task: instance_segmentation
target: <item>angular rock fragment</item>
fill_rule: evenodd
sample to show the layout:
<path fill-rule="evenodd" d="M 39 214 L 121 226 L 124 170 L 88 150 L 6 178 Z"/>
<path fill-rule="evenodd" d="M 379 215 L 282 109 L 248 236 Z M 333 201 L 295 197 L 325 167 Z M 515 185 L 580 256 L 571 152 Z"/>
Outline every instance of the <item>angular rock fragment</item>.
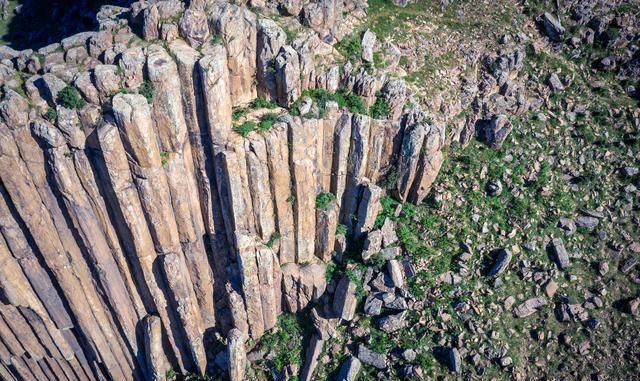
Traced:
<path fill-rule="evenodd" d="M 364 345 L 360 344 L 358 348 L 358 359 L 363 363 L 374 367 L 378 369 L 386 369 L 388 365 L 387 360 L 385 355 L 378 353 L 372 351 Z"/>
<path fill-rule="evenodd" d="M 334 313 L 343 320 L 348 321 L 353 319 L 357 307 L 356 286 L 345 274 L 339 282 L 334 295 L 333 308 Z"/>
<path fill-rule="evenodd" d="M 361 361 L 356 357 L 349 357 L 343 362 L 336 380 L 341 381 L 356 381 L 359 372 L 361 367 Z"/>
<path fill-rule="evenodd" d="M 514 308 L 514 315 L 521 318 L 531 315 L 537 311 L 541 307 L 546 305 L 547 303 L 545 299 L 541 297 L 536 297 L 527 300 L 521 304 Z"/>
<path fill-rule="evenodd" d="M 570 264 L 569 255 L 561 238 L 554 238 L 551 243 L 551 249 L 555 257 L 555 259 L 560 269 L 565 270 Z"/>
<path fill-rule="evenodd" d="M 507 249 L 500 249 L 497 254 L 496 260 L 493 265 L 489 271 L 487 275 L 490 276 L 495 276 L 500 274 L 506 270 L 509 265 L 510 261 L 511 261 L 512 255 L 511 251 Z"/>

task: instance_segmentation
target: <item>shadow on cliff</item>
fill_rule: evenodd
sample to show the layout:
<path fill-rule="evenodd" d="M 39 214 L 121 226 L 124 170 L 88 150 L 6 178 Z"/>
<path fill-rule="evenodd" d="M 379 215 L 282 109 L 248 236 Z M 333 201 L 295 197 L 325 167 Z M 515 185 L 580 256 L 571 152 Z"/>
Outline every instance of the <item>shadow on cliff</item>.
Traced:
<path fill-rule="evenodd" d="M 102 5 L 108 5 L 129 6 L 134 0 L 17 0 L 12 2 L 17 11 L 11 6 L 7 16 L 7 32 L 2 38 L 9 46 L 17 50 L 30 49 L 35 50 L 52 43 L 57 42 L 67 37 L 80 32 L 93 30 L 97 29 L 96 15 Z"/>

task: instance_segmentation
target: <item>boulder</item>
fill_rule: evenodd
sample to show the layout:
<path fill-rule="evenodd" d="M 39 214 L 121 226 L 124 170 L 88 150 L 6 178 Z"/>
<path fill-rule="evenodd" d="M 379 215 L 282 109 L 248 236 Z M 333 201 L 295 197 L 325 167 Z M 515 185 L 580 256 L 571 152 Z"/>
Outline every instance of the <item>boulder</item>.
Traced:
<path fill-rule="evenodd" d="M 358 348 L 358 359 L 363 363 L 371 366 L 381 370 L 386 369 L 388 365 L 386 357 L 384 354 L 377 353 L 372 351 L 364 345 L 360 344 Z"/>
<path fill-rule="evenodd" d="M 552 41 L 559 42 L 563 41 L 565 32 L 565 29 L 560 22 L 557 17 L 547 12 L 546 12 L 541 16 L 542 26 L 545 33 Z"/>

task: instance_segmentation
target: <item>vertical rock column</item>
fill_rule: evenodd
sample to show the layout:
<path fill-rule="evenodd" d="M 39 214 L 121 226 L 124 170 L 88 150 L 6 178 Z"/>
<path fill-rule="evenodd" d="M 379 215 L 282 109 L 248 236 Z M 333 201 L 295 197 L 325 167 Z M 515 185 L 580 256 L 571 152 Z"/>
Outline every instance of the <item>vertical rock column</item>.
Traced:
<path fill-rule="evenodd" d="M 64 246 L 57 230 L 67 226 L 63 218 L 55 223 L 47 207 L 43 202 L 37 189 L 49 189 L 36 187 L 29 171 L 20 157 L 18 149 L 8 128 L 3 123 L 0 127 L 0 176 L 13 205 L 22 218 L 32 237 L 48 268 L 52 272 L 64 295 L 74 316 L 77 320 L 81 331 L 89 341 L 100 360 L 104 362 L 112 377 L 116 379 L 126 379 L 125 374 L 131 375 L 131 369 L 127 363 L 119 342 L 113 335 L 113 327 L 107 316 L 102 303 L 91 281 L 88 269 L 79 251 L 72 246 Z M 68 239 L 65 242 L 76 242 Z"/>
<path fill-rule="evenodd" d="M 205 106 L 204 87 L 197 63 L 201 54 L 181 40 L 176 40 L 170 44 L 170 49 L 176 61 L 180 78 L 182 98 L 185 120 L 187 126 L 194 164 L 194 172 L 197 182 L 204 228 L 208 237 L 212 255 L 210 261 L 214 277 L 215 307 L 217 311 L 223 310 L 227 303 L 225 288 L 228 244 L 225 236 L 224 225 L 213 167 L 213 156 Z M 216 324 L 225 331 L 228 324 L 225 320 L 226 314 L 218 313 Z"/>
<path fill-rule="evenodd" d="M 444 158 L 441 148 L 444 143 L 444 130 L 434 125 L 430 125 L 427 130 L 423 145 L 422 154 L 418 166 L 418 173 L 409 195 L 409 201 L 418 204 L 427 196 L 436 177 L 442 165 Z"/>
<path fill-rule="evenodd" d="M 228 58 L 227 62 L 229 72 L 231 101 L 234 106 L 247 103 L 256 97 L 256 60 L 257 38 L 257 19 L 254 13 L 244 7 L 229 3 L 220 3 L 215 5 L 209 14 L 211 15 L 210 22 L 215 30 L 220 36 L 227 49 Z"/>
<path fill-rule="evenodd" d="M 346 185 L 347 171 L 347 166 L 349 157 L 351 137 L 351 120 L 352 118 L 350 113 L 343 113 L 338 119 L 335 129 L 334 136 L 333 162 L 332 167 L 331 191 L 337 198 L 339 204 L 341 206 Z"/>
<path fill-rule="evenodd" d="M 269 172 L 266 145 L 262 136 L 258 133 L 254 133 L 245 140 L 245 148 L 246 156 L 250 191 L 253 205 L 253 209 L 257 232 L 264 242 L 268 242 L 272 238 L 275 231 L 275 214 L 269 178 Z"/>
<path fill-rule="evenodd" d="M 85 191 L 75 169 L 73 157 L 76 154 L 69 149 L 62 134 L 54 127 L 44 122 L 32 124 L 32 132 L 40 138 L 45 149 L 45 154 L 53 183 L 61 195 L 68 215 L 83 244 L 85 252 L 97 275 L 97 280 L 111 307 L 115 312 L 116 322 L 122 327 L 133 353 L 137 352 L 136 327 L 138 317 L 126 285 L 114 258 L 105 233 L 99 223 L 100 219 L 96 214 L 91 200 Z"/>
<path fill-rule="evenodd" d="M 204 329 L 215 326 L 213 286 L 213 275 L 205 251 L 203 239 L 204 229 L 193 165 L 193 159 L 183 112 L 180 81 L 176 64 L 164 48 L 154 46 L 149 48 L 147 66 L 149 77 L 155 88 L 152 112 L 163 158 L 162 166 L 164 167 L 180 241 L 200 310 Z"/>
<path fill-rule="evenodd" d="M 65 308 L 62 300 L 53 285 L 46 271 L 40 264 L 23 231 L 13 217 L 5 200 L 8 196 L 4 188 L 0 186 L 0 231 L 6 242 L 8 248 L 17 260 L 37 295 L 40 300 L 58 329 L 68 329 L 73 327 L 72 321 Z"/>
<path fill-rule="evenodd" d="M 165 296 L 162 291 L 165 287 L 161 280 L 157 278 L 154 269 L 154 263 L 158 257 L 154 247 L 153 239 L 149 230 L 143 209 L 130 171 L 126 153 L 116 126 L 111 123 L 106 123 L 98 129 L 97 135 L 102 152 L 110 184 L 116 197 L 117 206 L 123 218 L 121 228 L 127 231 L 129 250 L 132 254 L 132 262 L 137 262 L 152 300 L 150 304 L 156 309 L 149 312 L 158 314 L 166 332 L 168 340 L 172 347 L 176 349 L 176 343 L 171 316 L 172 312 L 167 303 Z M 180 368 L 184 368 L 180 353 L 176 353 Z"/>
<path fill-rule="evenodd" d="M 289 149 L 287 137 L 287 125 L 280 122 L 275 124 L 270 131 L 264 134 L 265 143 L 268 155 L 268 164 L 270 180 L 271 192 L 273 196 L 277 230 L 280 236 L 279 241 L 279 254 L 280 264 L 295 263 L 296 255 L 296 248 L 292 200 L 293 202 L 291 187 L 291 175 L 289 169 Z"/>
<path fill-rule="evenodd" d="M 308 263 L 313 261 L 315 248 L 315 229 L 316 225 L 315 216 L 316 185 L 317 183 L 315 169 L 317 151 L 316 136 L 316 129 L 306 128 L 301 119 L 296 117 L 289 125 L 290 167 L 292 178 L 292 188 L 295 199 L 293 207 L 297 248 L 297 263 Z"/>
<path fill-rule="evenodd" d="M 369 117 L 358 114 L 354 114 L 352 119 L 351 144 L 349 152 L 345 189 L 343 197 L 341 213 L 341 219 L 351 231 L 357 222 L 357 208 L 359 185 L 363 178 L 366 170 L 370 133 L 370 121 Z"/>
<path fill-rule="evenodd" d="M 178 314 L 186 340 L 183 347 L 193 364 L 191 368 L 201 373 L 204 372 L 206 361 L 202 341 L 203 327 L 198 305 L 181 248 L 178 229 L 173 211 L 169 188 L 152 126 L 149 106 L 144 96 L 129 94 L 118 94 L 113 99 L 113 112 L 123 141 L 130 158 L 130 166 L 145 214 L 154 240 L 156 252 L 161 256 L 162 267 L 168 287 L 168 292 Z"/>
<path fill-rule="evenodd" d="M 202 90 L 205 103 L 206 115 L 208 125 L 213 145 L 222 143 L 227 135 L 231 132 L 232 126 L 232 103 L 230 97 L 230 85 L 229 70 L 227 66 L 227 52 L 223 45 L 214 45 L 206 51 L 204 56 L 198 62 L 199 73 L 202 85 Z"/>
<path fill-rule="evenodd" d="M 398 197 L 401 201 L 406 201 L 417 174 L 420 155 L 425 137 L 426 129 L 424 125 L 420 124 L 414 124 L 407 127 L 404 133 L 398 164 L 398 180 L 396 192 Z"/>
<path fill-rule="evenodd" d="M 259 97 L 277 100 L 277 95 L 275 63 L 275 58 L 280 50 L 280 48 L 286 44 L 286 33 L 273 20 L 267 19 L 258 19 L 257 40 L 257 93 Z"/>

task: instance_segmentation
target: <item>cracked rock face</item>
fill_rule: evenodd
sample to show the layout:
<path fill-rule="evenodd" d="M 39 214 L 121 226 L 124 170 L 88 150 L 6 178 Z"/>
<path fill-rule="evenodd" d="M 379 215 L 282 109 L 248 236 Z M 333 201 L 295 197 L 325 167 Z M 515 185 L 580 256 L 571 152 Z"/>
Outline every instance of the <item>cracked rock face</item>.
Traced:
<path fill-rule="evenodd" d="M 363 2 L 276 2 L 284 12 L 309 20 L 309 29 L 290 42 L 283 24 L 257 14 L 245 5 L 194 0 L 186 10 L 180 1 L 136 2 L 130 8 L 104 7 L 100 14 L 101 31 L 78 34 L 39 51 L 43 60 L 30 53 L 2 50 L 0 118 L 0 282 L 8 303 L 0 306 L 0 329 L 13 374 L 0 367 L 0 378 L 48 379 L 39 363 L 58 364 L 61 374 L 77 374 L 79 379 L 143 380 L 164 378 L 169 368 L 184 374 L 214 372 L 234 380 L 244 380 L 248 352 L 255 341 L 276 326 L 280 315 L 323 303 L 344 322 L 355 319 L 358 285 L 345 275 L 335 287 L 333 301 L 328 301 L 327 266 L 346 250 L 348 241 L 367 237 L 373 255 L 385 249 L 389 271 L 372 282 L 387 294 L 407 284 L 392 221 L 373 234 L 386 190 L 377 183 L 394 167 L 400 180 L 392 185 L 402 200 L 423 201 L 442 163 L 443 127 L 426 121 L 417 105 L 407 114 L 404 107 L 410 93 L 403 81 L 342 68 L 332 44 L 342 37 L 355 16 L 364 17 Z M 397 311 L 380 324 L 390 333 L 402 327 L 406 300 L 393 296 L 376 298 L 369 310 L 373 316 L 384 307 Z M 351 110 L 334 96 L 339 91 L 372 106 L 379 93 L 389 105 L 389 115 L 373 119 L 366 110 Z M 388 362 L 364 348 L 344 363 L 341 379 L 354 380 L 363 362 L 384 369 Z M 310 379 L 322 353 L 326 332 L 319 332 L 305 372 Z M 291 116 L 288 109 L 312 89 L 316 95 L 308 98 L 308 114 Z M 372 61 L 377 39 L 371 31 L 365 37 L 364 61 Z M 319 205 L 320 194 L 333 194 L 329 205 Z M 239 130 L 246 121 L 258 127 L 246 134 Z M 327 100 L 316 94 L 332 94 Z"/>

